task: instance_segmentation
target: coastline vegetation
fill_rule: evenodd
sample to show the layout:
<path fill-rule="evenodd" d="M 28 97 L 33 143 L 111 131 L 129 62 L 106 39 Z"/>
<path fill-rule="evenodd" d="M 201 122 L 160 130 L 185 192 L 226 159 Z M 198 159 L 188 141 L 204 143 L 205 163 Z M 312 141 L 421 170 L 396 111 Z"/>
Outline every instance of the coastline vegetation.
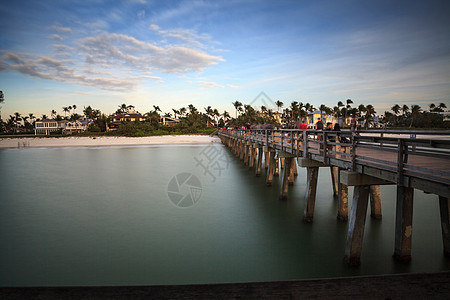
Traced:
<path fill-rule="evenodd" d="M 284 103 L 279 100 L 274 103 L 274 109 L 263 106 L 257 107 L 237 101 L 232 102 L 235 109 L 233 118 L 226 110 L 222 113 L 210 106 L 204 108 L 204 113 L 191 104 L 178 109 L 174 109 L 170 112 L 162 113 L 158 105 L 154 105 L 152 110 L 144 114 L 144 121 L 123 121 L 114 132 L 106 130 L 114 115 L 126 112 L 126 104 L 119 105 L 115 113 L 108 115 L 90 106 L 84 107 L 81 112 L 76 105 L 62 107 L 63 117 L 54 109 L 50 110 L 50 115 L 44 115 L 37 117 L 32 113 L 26 114 L 15 113 L 5 120 L 1 119 L 1 105 L 0 109 L 0 133 L 3 137 L 12 136 L 29 136 L 34 133 L 35 122 L 46 119 L 75 121 L 83 117 L 93 120 L 87 131 L 72 135 L 79 136 L 123 136 L 134 137 L 193 134 L 210 134 L 218 128 L 226 126 L 239 127 L 251 124 L 271 124 L 275 127 L 284 128 L 295 128 L 295 124 L 302 119 L 306 119 L 314 110 L 322 115 L 330 115 L 341 121 L 355 117 L 364 125 L 364 129 L 377 128 L 402 130 L 400 129 L 450 129 L 450 121 L 444 121 L 445 103 L 436 104 L 430 104 L 427 110 L 422 109 L 419 105 L 403 106 L 396 104 L 392 106 L 390 111 L 385 111 L 383 115 L 377 115 L 373 105 L 355 105 L 351 98 L 344 101 L 338 101 L 336 106 L 332 108 L 322 105 L 315 108 L 312 104 L 292 101 L 289 106 L 284 107 Z M 177 119 L 177 123 L 170 126 L 161 124 L 161 117 Z M 63 136 L 62 131 L 53 132 L 50 136 L 54 137 Z M 0 104 L 5 101 L 4 93 L 0 91 Z"/>

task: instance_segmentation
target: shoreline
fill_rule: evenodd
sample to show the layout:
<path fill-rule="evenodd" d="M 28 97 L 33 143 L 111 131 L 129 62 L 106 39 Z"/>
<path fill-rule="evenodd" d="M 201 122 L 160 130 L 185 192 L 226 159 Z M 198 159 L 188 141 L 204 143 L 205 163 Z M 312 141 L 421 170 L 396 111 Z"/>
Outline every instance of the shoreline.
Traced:
<path fill-rule="evenodd" d="M 167 135 L 163 136 L 137 137 L 53 137 L 35 137 L 13 138 L 0 138 L 0 149 L 27 148 L 38 148 L 61 147 L 90 147 L 113 146 L 126 146 L 147 145 L 198 144 L 219 143 L 220 139 L 216 137 L 211 137 L 208 135 Z"/>

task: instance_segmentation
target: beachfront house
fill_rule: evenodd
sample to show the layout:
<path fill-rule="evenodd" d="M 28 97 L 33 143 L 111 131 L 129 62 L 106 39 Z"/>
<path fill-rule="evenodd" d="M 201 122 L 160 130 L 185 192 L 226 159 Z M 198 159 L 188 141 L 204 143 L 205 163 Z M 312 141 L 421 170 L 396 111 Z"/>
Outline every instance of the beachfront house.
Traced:
<path fill-rule="evenodd" d="M 117 129 L 120 125 L 123 122 L 127 122 L 144 121 L 145 117 L 139 113 L 135 111 L 134 107 L 133 105 L 129 105 L 128 107 L 127 105 L 127 112 L 117 114 L 112 117 L 110 122 L 106 124 L 106 130 L 109 131 L 117 130 Z"/>
<path fill-rule="evenodd" d="M 177 125 L 180 121 L 180 120 L 175 118 L 169 117 L 162 117 L 160 121 L 161 124 L 164 125 L 169 126 L 173 126 Z"/>
<path fill-rule="evenodd" d="M 64 127 L 62 132 L 67 135 L 75 133 L 80 133 L 86 131 L 91 124 L 93 123 L 93 119 L 82 118 L 77 119 L 79 120 L 71 121 L 67 121 L 64 123 Z"/>
<path fill-rule="evenodd" d="M 324 125 L 329 122 L 333 123 L 333 124 L 337 122 L 337 120 L 335 116 L 331 114 L 326 114 L 323 110 L 322 115 L 320 111 L 316 110 L 317 111 L 309 112 L 308 113 L 307 121 L 309 128 L 315 129 L 315 125 L 319 118 L 322 118 L 322 123 L 323 121 Z"/>
<path fill-rule="evenodd" d="M 35 130 L 35 135 L 48 135 L 52 132 L 56 132 L 63 129 L 64 127 L 64 122 L 62 121 L 57 121 L 53 119 L 44 119 L 35 122 L 35 127 L 34 132 Z"/>

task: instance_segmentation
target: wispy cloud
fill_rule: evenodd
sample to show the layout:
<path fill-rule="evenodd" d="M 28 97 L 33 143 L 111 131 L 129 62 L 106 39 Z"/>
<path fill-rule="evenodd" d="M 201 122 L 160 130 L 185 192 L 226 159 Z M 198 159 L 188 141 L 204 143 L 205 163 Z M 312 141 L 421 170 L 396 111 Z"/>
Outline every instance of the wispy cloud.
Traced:
<path fill-rule="evenodd" d="M 176 42 L 189 47 L 193 47 L 201 49 L 205 49 L 212 40 L 210 36 L 206 34 L 200 34 L 196 31 L 191 29 L 185 29 L 181 28 L 175 29 L 161 29 L 157 24 L 150 24 L 149 29 L 155 32 L 165 39 L 173 40 Z"/>
<path fill-rule="evenodd" d="M 29 76 L 77 84 L 97 87 L 101 89 L 119 91 L 126 91 L 133 88 L 141 82 L 147 80 L 162 81 L 162 77 L 151 74 L 157 72 L 169 74 L 181 74 L 201 71 L 207 67 L 225 60 L 221 57 L 212 55 L 194 48 L 181 45 L 170 45 L 162 46 L 137 39 L 129 35 L 104 32 L 98 35 L 83 38 L 75 42 L 76 48 L 61 43 L 52 45 L 56 55 L 52 58 L 38 54 L 22 53 L 16 53 L 12 51 L 2 51 L 0 59 L 0 71 L 13 70 Z"/>
<path fill-rule="evenodd" d="M 199 81 L 198 84 L 204 88 L 214 88 L 216 87 L 220 88 L 224 88 L 224 86 L 218 83 L 214 82 Z"/>
<path fill-rule="evenodd" d="M 142 41 L 128 35 L 112 33 L 104 33 L 97 36 L 85 38 L 80 41 L 80 46 L 88 62 L 92 64 L 115 66 L 119 65 L 127 67 L 131 67 L 142 72 L 158 71 L 164 73 L 184 73 L 201 71 L 206 67 L 225 60 L 218 56 L 214 56 L 201 51 L 183 46 L 171 45 L 164 47 L 159 46 L 153 43 Z"/>

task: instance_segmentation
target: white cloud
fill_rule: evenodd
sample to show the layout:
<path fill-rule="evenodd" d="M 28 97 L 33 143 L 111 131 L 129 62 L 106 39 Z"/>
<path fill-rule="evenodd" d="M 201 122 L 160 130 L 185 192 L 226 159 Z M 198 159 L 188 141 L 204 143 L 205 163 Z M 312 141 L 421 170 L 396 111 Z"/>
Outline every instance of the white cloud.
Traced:
<path fill-rule="evenodd" d="M 182 43 L 182 45 L 203 49 L 207 48 L 207 44 L 211 43 L 212 41 L 210 36 L 206 34 L 200 34 L 196 31 L 191 29 L 181 29 L 183 28 L 165 30 L 161 29 L 157 24 L 150 24 L 149 29 L 155 32 L 164 38 L 167 39 Z"/>
<path fill-rule="evenodd" d="M 68 33 L 72 32 L 72 29 L 68 27 L 58 26 L 60 25 L 56 25 L 52 26 L 52 29 L 59 33 Z"/>
<path fill-rule="evenodd" d="M 184 73 L 202 71 L 205 67 L 216 64 L 224 59 L 218 56 L 214 56 L 198 50 L 182 46 L 172 45 L 164 47 L 159 46 L 153 43 L 145 42 L 124 34 L 106 33 L 97 36 L 86 38 L 80 41 L 80 45 L 87 61 L 92 64 L 97 64 L 103 66 L 120 66 L 132 68 L 144 72 L 157 71 L 165 73 Z"/>
<path fill-rule="evenodd" d="M 224 86 L 218 83 L 214 82 L 199 81 L 198 84 L 204 88 L 212 88 L 216 87 L 220 88 L 224 88 Z"/>
<path fill-rule="evenodd" d="M 146 13 L 145 10 L 139 10 L 137 13 L 137 17 L 140 19 L 144 18 Z"/>
<path fill-rule="evenodd" d="M 52 34 L 54 35 L 50 35 L 49 38 L 55 40 L 59 41 L 63 41 L 63 39 L 60 35 L 56 34 Z"/>

